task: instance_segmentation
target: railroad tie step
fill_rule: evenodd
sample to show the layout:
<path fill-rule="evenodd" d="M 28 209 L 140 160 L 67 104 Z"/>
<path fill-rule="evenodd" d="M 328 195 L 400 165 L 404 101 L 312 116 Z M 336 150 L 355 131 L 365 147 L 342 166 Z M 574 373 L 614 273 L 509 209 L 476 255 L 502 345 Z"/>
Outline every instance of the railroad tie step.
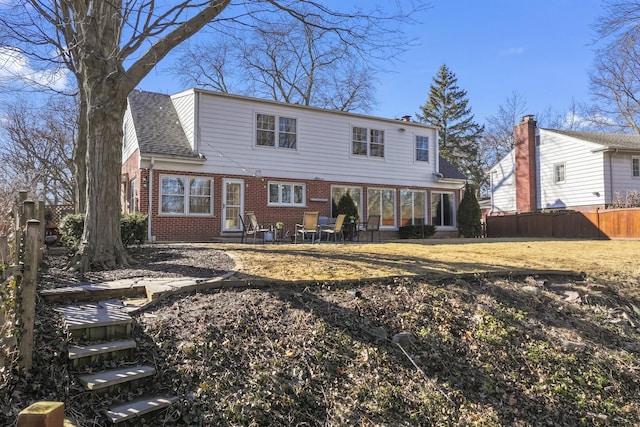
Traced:
<path fill-rule="evenodd" d="M 64 318 L 64 324 L 66 328 L 72 336 L 78 338 L 83 336 L 90 341 L 96 341 L 123 338 L 129 336 L 133 322 L 132 318 L 119 307 L 111 305 L 89 304 L 83 304 L 56 308 L 55 310 L 61 313 Z"/>
<path fill-rule="evenodd" d="M 106 414 L 109 421 L 113 423 L 117 423 L 125 421 L 168 407 L 179 399 L 177 396 L 149 396 L 141 398 L 115 406 L 109 409 Z"/>
<path fill-rule="evenodd" d="M 121 359 L 130 355 L 132 349 L 135 349 L 137 345 L 135 340 L 131 339 L 114 341 L 85 345 L 70 345 L 68 348 L 68 356 L 74 367 L 85 366 L 89 364 L 94 364 L 100 361 Z"/>
<path fill-rule="evenodd" d="M 154 375 L 156 371 L 154 367 L 143 365 L 108 370 L 95 374 L 88 374 L 77 376 L 80 383 L 90 390 L 100 390 L 117 385 L 131 382 L 145 378 Z"/>

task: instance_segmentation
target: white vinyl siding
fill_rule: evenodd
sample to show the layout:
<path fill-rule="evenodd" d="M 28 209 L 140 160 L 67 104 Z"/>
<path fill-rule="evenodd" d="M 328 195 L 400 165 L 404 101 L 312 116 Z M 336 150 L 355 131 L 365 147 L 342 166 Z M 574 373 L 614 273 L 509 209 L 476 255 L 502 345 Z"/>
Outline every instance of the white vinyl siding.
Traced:
<path fill-rule="evenodd" d="M 207 178 L 181 176 L 163 175 L 160 178 L 160 187 L 159 191 L 160 205 L 160 215 L 166 215 L 211 216 L 213 211 L 213 183 L 211 179 Z"/>
<path fill-rule="evenodd" d="M 490 172 L 491 198 L 491 211 L 497 213 L 504 212 L 512 212 L 516 210 L 515 187 L 514 153 L 513 149 L 509 154 L 502 159 L 497 165 L 492 168 Z"/>
<path fill-rule="evenodd" d="M 128 108 L 124 116 L 123 125 L 123 143 L 122 158 L 124 162 L 134 153 L 138 146 L 137 136 L 135 132 L 135 128 L 130 110 Z"/>
<path fill-rule="evenodd" d="M 372 186 L 421 187 L 433 181 L 434 163 L 414 162 L 415 150 L 414 134 L 419 133 L 428 136 L 431 143 L 436 140 L 436 129 L 416 123 L 409 123 L 393 120 L 379 119 L 339 112 L 328 111 L 286 104 L 279 104 L 229 95 L 202 93 L 199 101 L 201 143 L 199 151 L 207 158 L 206 164 L 186 167 L 186 171 L 238 176 L 261 176 L 270 179 L 277 178 L 287 182 L 304 182 L 312 180 L 358 185 L 366 182 Z M 285 117 L 296 118 L 297 132 L 296 150 L 256 146 L 256 112 Z M 384 162 L 372 161 L 366 156 L 356 156 L 352 154 L 352 125 L 375 129 L 385 129 L 385 136 Z M 308 197 L 329 197 L 321 194 L 309 194 Z M 457 189 L 460 185 L 452 183 L 447 185 Z M 406 128 L 404 132 L 397 129 Z"/>
<path fill-rule="evenodd" d="M 604 198 L 598 195 L 605 194 L 604 179 L 604 166 L 602 145 L 589 142 L 570 137 L 545 129 L 540 129 L 540 144 L 536 149 L 539 154 L 537 175 L 539 184 L 537 190 L 538 209 L 559 209 L 600 204 L 604 202 Z M 562 177 L 556 176 L 557 171 L 556 166 L 564 163 L 564 181 L 559 183 L 555 180 Z"/>
<path fill-rule="evenodd" d="M 269 182 L 268 205 L 273 206 L 304 206 L 306 198 L 306 185 L 302 183 L 291 183 Z"/>
<path fill-rule="evenodd" d="M 172 95 L 171 99 L 183 129 L 191 147 L 194 151 L 200 149 L 196 145 L 196 138 L 197 140 L 195 125 L 195 94 L 192 89 L 178 94 Z"/>

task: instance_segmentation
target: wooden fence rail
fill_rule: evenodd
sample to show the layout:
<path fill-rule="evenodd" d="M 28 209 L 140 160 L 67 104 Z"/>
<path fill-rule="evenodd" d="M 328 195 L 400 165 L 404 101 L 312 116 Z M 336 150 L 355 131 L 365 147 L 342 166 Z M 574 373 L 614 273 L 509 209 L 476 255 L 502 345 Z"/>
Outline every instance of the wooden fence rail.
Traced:
<path fill-rule="evenodd" d="M 44 252 L 44 203 L 26 200 L 27 192 L 20 192 L 18 196 L 18 202 L 12 211 L 15 219 L 15 225 L 12 236 L 0 236 L 0 259 L 1 263 L 0 292 L 0 326 L 1 330 L 0 339 L 0 368 L 12 364 L 17 351 L 17 362 L 19 367 L 25 370 L 30 370 L 32 363 L 37 274 Z"/>
<path fill-rule="evenodd" d="M 597 210 L 593 212 L 562 211 L 547 213 L 529 213 L 499 216 L 487 216 L 486 221 L 486 237 L 543 237 L 566 238 L 592 238 L 597 239 L 620 238 L 640 238 L 640 208 L 629 208 L 627 209 L 615 209 Z"/>

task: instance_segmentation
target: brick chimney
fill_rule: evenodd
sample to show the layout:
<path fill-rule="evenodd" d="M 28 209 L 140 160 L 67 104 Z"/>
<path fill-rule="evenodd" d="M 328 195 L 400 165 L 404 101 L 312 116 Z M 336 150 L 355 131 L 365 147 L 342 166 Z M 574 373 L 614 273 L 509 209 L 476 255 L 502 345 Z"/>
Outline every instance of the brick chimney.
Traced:
<path fill-rule="evenodd" d="M 518 213 L 531 212 L 537 210 L 537 203 L 536 196 L 537 192 L 536 175 L 536 122 L 533 115 L 528 115 L 523 117 L 521 122 L 514 127 L 515 161 L 516 208 Z"/>

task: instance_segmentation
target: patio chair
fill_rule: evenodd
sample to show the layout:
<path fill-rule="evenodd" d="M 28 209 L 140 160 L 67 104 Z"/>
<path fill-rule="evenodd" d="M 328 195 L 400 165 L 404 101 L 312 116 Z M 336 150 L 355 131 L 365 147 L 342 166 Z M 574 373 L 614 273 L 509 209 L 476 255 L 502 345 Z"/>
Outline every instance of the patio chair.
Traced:
<path fill-rule="evenodd" d="M 346 213 L 338 215 L 334 224 L 331 224 L 323 228 L 320 228 L 320 240 L 321 242 L 323 233 L 327 233 L 327 240 L 331 239 L 329 237 L 332 233 L 334 236 L 334 242 L 337 242 L 337 235 L 340 234 L 344 242 L 344 238 L 343 225 L 346 217 Z"/>
<path fill-rule="evenodd" d="M 260 226 L 257 219 L 255 213 L 251 211 L 248 211 L 245 213 L 246 217 L 246 223 L 240 215 L 243 231 L 241 239 L 241 243 L 243 243 L 245 235 L 249 236 L 253 235 L 253 240 L 254 244 L 256 243 L 257 235 L 262 232 L 262 238 L 264 244 L 264 233 L 271 231 L 270 228 Z"/>
<path fill-rule="evenodd" d="M 318 233 L 318 224 L 319 212 L 305 212 L 304 215 L 302 224 L 296 224 L 296 232 L 294 242 L 294 244 L 297 244 L 298 235 L 301 234 L 303 243 L 306 234 L 311 234 L 312 240 L 312 244 L 314 243 L 316 234 Z"/>
<path fill-rule="evenodd" d="M 378 232 L 378 239 L 380 242 L 380 228 L 379 230 L 381 216 L 379 215 L 369 215 L 368 219 L 365 225 L 365 227 L 363 231 L 372 233 L 370 239 L 371 243 L 373 240 L 373 236 L 374 232 Z"/>

